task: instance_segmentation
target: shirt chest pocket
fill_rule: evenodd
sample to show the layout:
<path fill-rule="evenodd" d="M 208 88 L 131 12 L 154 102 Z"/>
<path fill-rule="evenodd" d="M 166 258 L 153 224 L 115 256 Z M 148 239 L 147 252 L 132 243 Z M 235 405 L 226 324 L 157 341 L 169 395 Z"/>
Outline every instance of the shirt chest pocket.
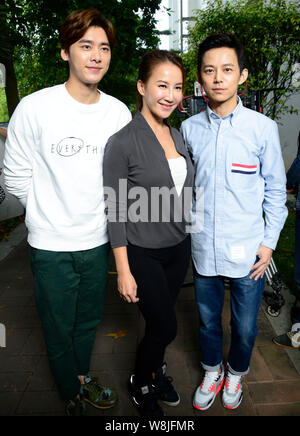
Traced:
<path fill-rule="evenodd" d="M 254 158 L 246 161 L 240 160 L 235 160 L 229 163 L 227 170 L 227 183 L 229 188 L 233 188 L 235 190 L 249 190 L 254 189 L 257 183 L 258 179 L 259 171 L 260 171 L 258 162 Z"/>

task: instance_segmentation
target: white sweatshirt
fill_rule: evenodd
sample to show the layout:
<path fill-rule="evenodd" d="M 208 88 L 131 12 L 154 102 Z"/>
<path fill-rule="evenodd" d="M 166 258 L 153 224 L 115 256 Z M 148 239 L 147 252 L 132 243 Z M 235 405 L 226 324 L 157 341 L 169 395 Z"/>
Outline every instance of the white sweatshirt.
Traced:
<path fill-rule="evenodd" d="M 109 137 L 126 125 L 131 119 L 131 115 L 127 107 L 117 99 L 102 92 L 98 103 L 89 105 L 80 103 L 71 97 L 63 84 L 41 90 L 23 98 L 17 107 L 9 123 L 4 162 L 4 174 L 7 190 L 18 198 L 26 209 L 26 225 L 28 229 L 28 242 L 32 247 L 52 251 L 76 251 L 94 248 L 108 241 L 103 190 L 103 178 L 102 169 L 104 148 Z"/>

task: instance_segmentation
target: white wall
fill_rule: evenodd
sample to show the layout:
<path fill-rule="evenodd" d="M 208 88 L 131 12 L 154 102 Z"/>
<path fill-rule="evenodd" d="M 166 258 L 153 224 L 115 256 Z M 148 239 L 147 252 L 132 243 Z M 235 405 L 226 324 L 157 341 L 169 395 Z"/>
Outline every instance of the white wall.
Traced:
<path fill-rule="evenodd" d="M 3 172 L 0 178 L 0 184 L 6 193 L 6 198 L 0 206 L 0 221 L 1 221 L 21 215 L 25 212 L 19 201 L 13 196 L 7 192 L 4 183 Z M 0 168 L 3 168 L 4 149 L 5 143 L 4 139 L 0 134 Z"/>

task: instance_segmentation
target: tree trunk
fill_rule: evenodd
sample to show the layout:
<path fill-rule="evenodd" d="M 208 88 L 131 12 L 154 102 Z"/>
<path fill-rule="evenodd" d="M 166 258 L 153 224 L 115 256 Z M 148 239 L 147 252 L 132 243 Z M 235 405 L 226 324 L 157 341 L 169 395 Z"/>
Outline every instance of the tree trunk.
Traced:
<path fill-rule="evenodd" d="M 1 36 L 0 59 L 0 64 L 3 64 L 5 68 L 5 88 L 8 110 L 10 118 L 12 114 L 19 101 L 19 97 L 16 76 L 13 61 L 14 46 L 12 40 L 8 27 L 6 19 L 6 9 L 4 0 L 0 0 L 1 11 L 0 20 Z"/>

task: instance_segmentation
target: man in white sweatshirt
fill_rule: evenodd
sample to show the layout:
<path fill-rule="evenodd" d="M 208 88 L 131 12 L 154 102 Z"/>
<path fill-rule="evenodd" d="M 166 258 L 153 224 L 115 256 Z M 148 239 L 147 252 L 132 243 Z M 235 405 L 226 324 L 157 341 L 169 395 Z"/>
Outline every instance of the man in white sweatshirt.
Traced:
<path fill-rule="evenodd" d="M 69 64 L 69 77 L 66 83 L 41 90 L 23 98 L 16 109 L 9 123 L 4 162 L 4 173 L 7 190 L 18 198 L 26 209 L 26 221 L 31 262 L 34 277 L 36 302 L 42 321 L 50 366 L 62 397 L 66 402 L 66 414 L 71 415 L 85 414 L 85 400 L 99 408 L 109 408 L 115 404 L 117 397 L 114 391 L 99 384 L 97 380 L 88 375 L 90 362 L 97 326 L 100 321 L 106 284 L 108 249 L 102 170 L 104 148 L 109 137 L 126 125 L 132 118 L 127 107 L 117 99 L 98 90 L 98 84 L 108 70 L 115 38 L 113 25 L 95 9 L 74 12 L 68 16 L 60 30 L 61 58 Z"/>

